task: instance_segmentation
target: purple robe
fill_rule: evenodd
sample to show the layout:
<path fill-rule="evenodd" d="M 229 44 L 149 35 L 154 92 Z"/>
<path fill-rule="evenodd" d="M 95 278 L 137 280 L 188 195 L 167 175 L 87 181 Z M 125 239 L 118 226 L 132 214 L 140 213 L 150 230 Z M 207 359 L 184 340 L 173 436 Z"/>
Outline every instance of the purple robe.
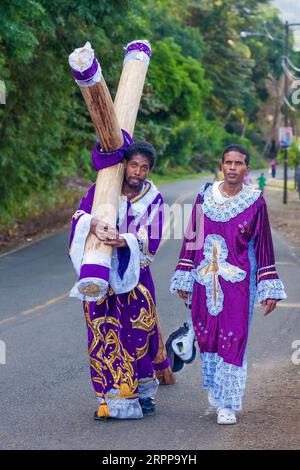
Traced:
<path fill-rule="evenodd" d="M 260 302 L 269 299 L 282 299 L 286 297 L 283 286 L 278 277 L 275 264 L 273 246 L 265 199 L 260 193 L 249 186 L 244 186 L 238 195 L 226 200 L 218 196 L 218 182 L 211 186 L 203 187 L 197 197 L 183 243 L 179 261 L 171 281 L 171 291 L 183 290 L 190 293 L 192 317 L 195 333 L 203 361 L 203 386 L 210 390 L 212 395 L 211 405 L 241 409 L 241 395 L 246 381 L 246 349 L 250 324 L 256 293 Z"/>
<path fill-rule="evenodd" d="M 138 399 L 156 395 L 158 384 L 152 362 L 157 355 L 159 342 L 155 294 L 150 265 L 158 249 L 162 235 L 163 219 L 163 199 L 153 183 L 146 181 L 140 194 L 129 201 L 120 200 L 118 224 L 119 232 L 127 241 L 128 247 L 113 249 L 113 260 L 111 277 L 114 288 L 110 285 L 107 294 L 98 301 L 83 302 L 88 334 L 88 346 L 91 376 L 93 386 L 100 403 L 104 400 L 108 406 L 110 416 L 116 418 L 141 418 L 143 414 Z M 89 232 L 95 185 L 93 185 L 83 199 L 73 218 L 69 252 L 77 273 L 82 261 L 85 242 Z"/>

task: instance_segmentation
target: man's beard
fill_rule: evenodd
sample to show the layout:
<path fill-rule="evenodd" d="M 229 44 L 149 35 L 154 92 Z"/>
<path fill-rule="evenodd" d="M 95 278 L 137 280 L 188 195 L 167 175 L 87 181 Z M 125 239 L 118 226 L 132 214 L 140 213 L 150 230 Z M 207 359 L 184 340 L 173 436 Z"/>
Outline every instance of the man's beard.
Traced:
<path fill-rule="evenodd" d="M 144 180 L 139 178 L 135 178 L 133 179 L 137 179 L 140 181 L 137 183 L 132 183 L 131 180 L 132 177 L 130 177 L 128 178 L 126 174 L 125 176 L 125 182 L 127 186 L 131 189 L 140 190 L 142 188 L 144 181 Z"/>

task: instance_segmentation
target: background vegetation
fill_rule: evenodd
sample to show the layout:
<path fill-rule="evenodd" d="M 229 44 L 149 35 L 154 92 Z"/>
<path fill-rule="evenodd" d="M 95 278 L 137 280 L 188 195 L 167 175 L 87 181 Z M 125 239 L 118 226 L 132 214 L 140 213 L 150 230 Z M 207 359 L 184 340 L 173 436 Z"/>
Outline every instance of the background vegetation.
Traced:
<path fill-rule="evenodd" d="M 253 165 L 259 165 L 262 156 L 271 157 L 274 153 L 274 142 L 270 136 L 280 109 L 280 104 L 274 102 L 272 83 L 280 84 L 282 47 L 261 37 L 241 38 L 240 31 L 265 31 L 264 20 L 274 36 L 283 38 L 283 29 L 276 10 L 272 9 L 268 0 L 122 0 L 2 0 L 0 4 L 0 79 L 5 81 L 7 92 L 7 104 L 0 107 L 0 219 L 4 225 L 35 210 L 39 211 L 47 200 L 54 206 L 60 194 L 61 181 L 66 176 L 76 176 L 93 179 L 95 175 L 91 167 L 90 152 L 95 140 L 94 130 L 79 90 L 71 75 L 68 63 L 68 54 L 89 40 L 101 62 L 104 75 L 113 97 L 117 86 L 123 58 L 123 47 L 130 41 L 137 38 L 146 38 L 152 43 L 153 55 L 149 69 L 135 134 L 135 138 L 148 140 L 154 144 L 159 156 L 155 172 L 167 174 L 180 167 L 181 171 L 211 170 L 217 165 L 222 147 L 233 142 L 240 142 L 251 150 Z"/>

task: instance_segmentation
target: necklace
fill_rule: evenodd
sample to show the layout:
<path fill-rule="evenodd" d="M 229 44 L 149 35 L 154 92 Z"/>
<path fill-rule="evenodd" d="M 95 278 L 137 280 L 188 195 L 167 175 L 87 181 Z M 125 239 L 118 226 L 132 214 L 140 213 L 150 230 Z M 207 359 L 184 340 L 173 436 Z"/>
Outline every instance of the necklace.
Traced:
<path fill-rule="evenodd" d="M 126 194 L 122 193 L 130 200 L 136 197 L 139 193 L 140 192 L 135 192 L 133 193 L 128 193 Z"/>
<path fill-rule="evenodd" d="M 224 183 L 221 183 L 219 187 L 219 188 L 221 192 L 225 197 L 230 198 L 235 196 L 242 190 L 243 186 L 241 184 L 240 190 L 239 188 L 238 192 L 233 195 L 230 195 L 224 191 L 222 187 Z"/>

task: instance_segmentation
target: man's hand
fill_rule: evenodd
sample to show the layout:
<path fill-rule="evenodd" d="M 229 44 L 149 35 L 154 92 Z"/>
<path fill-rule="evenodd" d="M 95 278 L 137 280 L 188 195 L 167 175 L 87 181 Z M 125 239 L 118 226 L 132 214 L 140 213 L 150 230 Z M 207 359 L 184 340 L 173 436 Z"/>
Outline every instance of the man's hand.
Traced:
<path fill-rule="evenodd" d="M 115 240 L 119 237 L 117 229 L 111 226 L 107 223 L 103 221 L 96 217 L 93 217 L 90 227 L 90 232 L 97 236 L 98 239 L 102 241 Z"/>
<path fill-rule="evenodd" d="M 277 300 L 275 299 L 268 299 L 264 301 L 261 304 L 264 310 L 264 316 L 266 316 L 270 313 L 275 309 L 277 304 Z"/>
<path fill-rule="evenodd" d="M 188 292 L 180 290 L 177 290 L 177 292 L 179 296 L 182 300 L 187 300 L 188 298 Z"/>

